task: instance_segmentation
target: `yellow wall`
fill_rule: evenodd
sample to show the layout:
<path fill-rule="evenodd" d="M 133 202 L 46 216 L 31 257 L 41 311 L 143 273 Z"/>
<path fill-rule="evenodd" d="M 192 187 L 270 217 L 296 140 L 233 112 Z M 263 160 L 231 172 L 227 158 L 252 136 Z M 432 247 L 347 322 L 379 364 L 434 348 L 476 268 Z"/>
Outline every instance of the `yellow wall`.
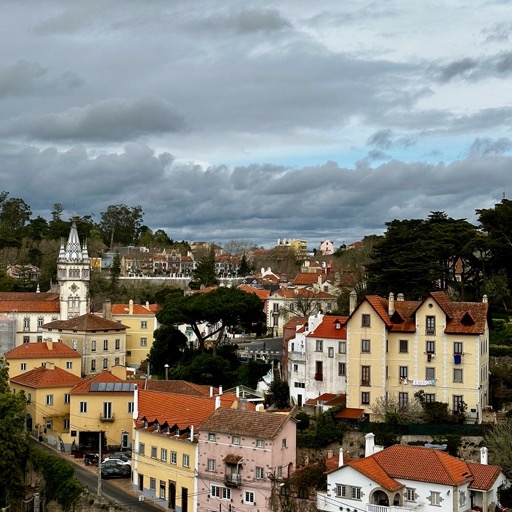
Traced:
<path fill-rule="evenodd" d="M 52 362 L 55 366 L 65 370 L 70 373 L 80 377 L 81 375 L 81 358 L 79 357 L 74 358 L 68 357 L 61 358 L 59 357 L 52 357 L 50 353 L 49 356 L 44 358 L 16 359 L 6 360 L 9 364 L 9 378 L 13 378 L 30 370 L 40 367 L 43 363 Z M 25 369 L 22 369 L 22 364 L 25 364 Z M 67 363 L 71 363 L 71 367 L 70 369 Z"/>
<path fill-rule="evenodd" d="M 147 497 L 156 498 L 157 503 L 167 507 L 169 496 L 169 481 L 174 482 L 176 489 L 176 511 L 180 512 L 182 507 L 181 497 L 183 488 L 188 489 L 188 512 L 195 510 L 195 474 L 197 451 L 197 443 L 173 437 L 168 437 L 161 434 L 146 431 L 142 429 L 136 429 L 134 434 L 135 442 L 132 458 L 132 481 L 135 490 L 142 491 Z M 165 499 L 160 500 L 160 482 L 165 482 Z M 189 455 L 189 467 L 183 467 L 183 454 Z M 167 450 L 167 461 L 162 461 L 162 449 Z M 176 464 L 171 462 L 171 452 L 176 452 Z M 151 489 L 151 478 L 155 478 L 156 490 Z M 144 443 L 144 455 L 140 455 L 140 443 Z M 156 447 L 156 458 L 152 458 L 152 447 Z M 139 488 L 142 479 L 143 489 Z"/>

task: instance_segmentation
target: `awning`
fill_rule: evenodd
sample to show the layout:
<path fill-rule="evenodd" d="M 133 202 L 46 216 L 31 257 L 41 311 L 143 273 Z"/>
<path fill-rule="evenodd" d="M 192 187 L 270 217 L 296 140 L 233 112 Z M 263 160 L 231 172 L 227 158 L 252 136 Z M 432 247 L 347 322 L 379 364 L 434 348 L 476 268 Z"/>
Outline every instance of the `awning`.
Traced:
<path fill-rule="evenodd" d="M 236 455 L 232 454 L 228 454 L 223 460 L 224 463 L 231 464 L 241 464 L 243 457 Z"/>
<path fill-rule="evenodd" d="M 345 408 L 336 415 L 336 418 L 342 419 L 346 419 L 359 420 L 364 413 L 364 409 L 354 408 Z"/>

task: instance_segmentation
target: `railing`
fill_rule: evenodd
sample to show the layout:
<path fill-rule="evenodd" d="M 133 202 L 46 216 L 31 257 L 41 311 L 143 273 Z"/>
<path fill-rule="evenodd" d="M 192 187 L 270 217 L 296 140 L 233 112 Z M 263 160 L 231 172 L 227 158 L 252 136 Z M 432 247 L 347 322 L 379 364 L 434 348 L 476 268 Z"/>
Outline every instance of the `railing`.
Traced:
<path fill-rule="evenodd" d="M 105 422 L 113 422 L 114 420 L 114 414 L 108 415 L 110 416 L 105 416 L 102 414 L 100 414 L 100 421 Z"/>
<path fill-rule="evenodd" d="M 241 485 L 241 475 L 237 474 L 225 474 L 224 481 L 226 486 L 231 487 L 240 487 Z"/>
<path fill-rule="evenodd" d="M 420 512 L 424 510 L 424 504 L 411 504 L 411 506 L 384 506 L 380 505 L 366 504 L 366 512 Z"/>

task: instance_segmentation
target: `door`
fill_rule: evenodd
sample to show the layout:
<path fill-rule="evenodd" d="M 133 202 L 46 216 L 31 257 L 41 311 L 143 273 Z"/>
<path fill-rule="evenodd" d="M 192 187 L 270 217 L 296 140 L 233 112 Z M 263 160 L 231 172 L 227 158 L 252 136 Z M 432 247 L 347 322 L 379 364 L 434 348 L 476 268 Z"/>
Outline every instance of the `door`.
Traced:
<path fill-rule="evenodd" d="M 169 500 L 169 505 L 168 503 L 169 508 L 175 510 L 176 508 L 176 486 L 174 481 L 169 480 L 169 490 L 168 494 Z"/>
<path fill-rule="evenodd" d="M 182 487 L 182 512 L 188 512 L 188 489 Z"/>
<path fill-rule="evenodd" d="M 142 492 L 144 488 L 143 484 L 144 482 L 144 478 L 142 474 L 140 474 L 138 475 L 139 485 L 139 491 L 141 491 Z"/>

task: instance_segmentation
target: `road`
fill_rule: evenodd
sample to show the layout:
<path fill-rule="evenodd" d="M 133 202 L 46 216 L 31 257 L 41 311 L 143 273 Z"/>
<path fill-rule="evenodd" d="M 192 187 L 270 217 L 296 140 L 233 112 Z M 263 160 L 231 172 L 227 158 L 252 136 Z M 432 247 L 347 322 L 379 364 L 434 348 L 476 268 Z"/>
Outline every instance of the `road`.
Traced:
<path fill-rule="evenodd" d="M 138 496 L 134 493 L 129 492 L 108 481 L 102 480 L 101 485 L 102 496 L 115 502 L 121 506 L 138 511 L 149 512 L 162 512 L 162 508 L 148 501 L 138 502 Z M 45 444 L 31 439 L 31 443 L 44 450 L 59 456 L 71 463 L 74 468 L 76 477 L 80 483 L 89 489 L 92 493 L 97 494 L 98 476 L 94 473 L 67 456 L 63 456 L 61 453 Z"/>

